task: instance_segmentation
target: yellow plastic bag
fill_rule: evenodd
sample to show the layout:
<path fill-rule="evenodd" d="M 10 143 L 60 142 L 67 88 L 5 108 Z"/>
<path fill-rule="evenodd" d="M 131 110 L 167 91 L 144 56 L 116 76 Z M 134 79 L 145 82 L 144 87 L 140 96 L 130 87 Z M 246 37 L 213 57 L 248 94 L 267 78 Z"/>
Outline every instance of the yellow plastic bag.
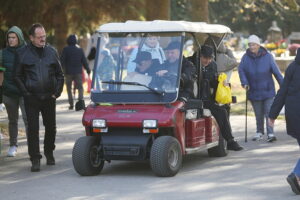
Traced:
<path fill-rule="evenodd" d="M 221 73 L 218 78 L 218 85 L 216 93 L 216 99 L 215 97 L 216 102 L 220 103 L 221 104 L 227 104 L 232 102 L 231 88 L 228 86 L 224 86 L 224 82 L 227 78 L 227 75 L 225 73 Z"/>

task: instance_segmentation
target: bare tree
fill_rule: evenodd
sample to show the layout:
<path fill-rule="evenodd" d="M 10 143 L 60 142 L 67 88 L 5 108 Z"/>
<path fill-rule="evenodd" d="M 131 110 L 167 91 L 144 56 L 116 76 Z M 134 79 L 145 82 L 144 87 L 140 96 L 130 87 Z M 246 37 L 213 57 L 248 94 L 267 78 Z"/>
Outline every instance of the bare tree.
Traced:
<path fill-rule="evenodd" d="M 88 0 L 90 1 L 82 0 L 49 0 L 45 1 L 29 0 L 23 1 L 19 1 L 1 1 L 0 12 L 0 29 L 6 29 L 14 25 L 18 25 L 23 30 L 27 30 L 31 24 L 38 22 L 42 23 L 45 27 L 47 33 L 55 37 L 52 37 L 54 44 L 60 52 L 66 44 L 66 38 L 68 34 L 73 33 L 81 34 L 92 31 L 101 24 L 110 21 L 123 21 L 127 19 L 138 19 L 141 15 L 140 11 L 141 5 L 145 0 Z"/>

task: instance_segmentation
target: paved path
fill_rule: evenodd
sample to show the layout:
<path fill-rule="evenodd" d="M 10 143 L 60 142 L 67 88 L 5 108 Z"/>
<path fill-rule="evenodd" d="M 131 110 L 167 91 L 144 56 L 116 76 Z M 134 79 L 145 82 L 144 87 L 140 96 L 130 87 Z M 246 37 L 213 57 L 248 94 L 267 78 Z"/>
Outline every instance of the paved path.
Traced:
<path fill-rule="evenodd" d="M 277 143 L 268 143 L 264 141 L 254 142 L 250 140 L 245 144 L 244 139 L 244 116 L 231 116 L 232 127 L 236 138 L 245 149 L 240 152 L 231 152 L 227 157 L 219 158 L 209 158 L 206 152 L 184 156 L 183 168 L 175 177 L 167 178 L 162 178 L 154 176 L 147 162 L 114 161 L 106 164 L 100 176 L 86 177 L 81 177 L 74 171 L 71 159 L 72 148 L 76 139 L 85 134 L 81 122 L 82 112 L 69 111 L 66 101 L 61 101 L 57 107 L 57 116 L 58 130 L 55 155 L 57 163 L 55 166 L 46 166 L 43 158 L 40 173 L 30 173 L 30 164 L 27 153 L 26 138 L 20 137 L 17 157 L 11 158 L 5 157 L 8 144 L 7 137 L 3 142 L 3 151 L 0 157 L 0 200 L 33 200 L 37 199 L 50 200 L 80 200 L 84 199 L 123 200 L 198 200 L 288 200 L 299 199 L 299 197 L 293 194 L 285 179 L 291 170 L 299 156 L 299 150 L 295 141 L 285 134 L 285 121 L 276 121 Z M 248 131 L 251 136 L 255 131 L 254 119 L 249 117 Z M 43 141 L 43 132 L 40 139 Z"/>

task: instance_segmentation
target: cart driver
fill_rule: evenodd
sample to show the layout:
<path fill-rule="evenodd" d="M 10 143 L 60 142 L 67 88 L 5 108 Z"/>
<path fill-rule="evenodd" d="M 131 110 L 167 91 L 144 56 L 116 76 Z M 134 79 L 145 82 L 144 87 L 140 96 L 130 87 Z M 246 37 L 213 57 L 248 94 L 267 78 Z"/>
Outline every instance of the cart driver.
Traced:
<path fill-rule="evenodd" d="M 181 44 L 177 41 L 173 41 L 164 49 L 166 54 L 166 59 L 167 59 L 162 65 L 162 69 L 156 72 L 157 77 L 168 77 L 168 78 L 173 86 L 176 85 L 177 76 L 180 58 L 180 50 Z M 196 68 L 194 67 L 193 63 L 189 61 L 184 57 L 183 56 L 182 63 L 182 67 L 179 94 L 178 98 L 183 100 L 185 101 L 190 98 L 195 98 L 193 90 L 194 83 L 196 80 Z"/>

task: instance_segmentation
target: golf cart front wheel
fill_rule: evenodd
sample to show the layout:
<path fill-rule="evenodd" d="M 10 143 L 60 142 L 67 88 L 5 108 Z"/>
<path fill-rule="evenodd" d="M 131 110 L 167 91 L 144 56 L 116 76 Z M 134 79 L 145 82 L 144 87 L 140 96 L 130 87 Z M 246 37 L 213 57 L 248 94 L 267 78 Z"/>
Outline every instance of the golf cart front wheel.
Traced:
<path fill-rule="evenodd" d="M 85 136 L 80 138 L 76 141 L 76 142 L 73 148 L 72 155 L 73 166 L 77 173 L 83 176 L 90 176 L 99 174 L 103 168 L 104 164 L 104 160 L 102 158 L 101 153 L 99 149 L 99 139 L 95 137 L 91 136 Z"/>
<path fill-rule="evenodd" d="M 161 136 L 154 140 L 154 142 L 151 149 L 150 160 L 151 167 L 153 171 L 157 176 L 166 177 L 170 177 L 176 175 L 180 169 L 182 164 L 182 153 L 180 144 L 179 144 L 178 140 L 173 137 L 169 136 Z"/>

